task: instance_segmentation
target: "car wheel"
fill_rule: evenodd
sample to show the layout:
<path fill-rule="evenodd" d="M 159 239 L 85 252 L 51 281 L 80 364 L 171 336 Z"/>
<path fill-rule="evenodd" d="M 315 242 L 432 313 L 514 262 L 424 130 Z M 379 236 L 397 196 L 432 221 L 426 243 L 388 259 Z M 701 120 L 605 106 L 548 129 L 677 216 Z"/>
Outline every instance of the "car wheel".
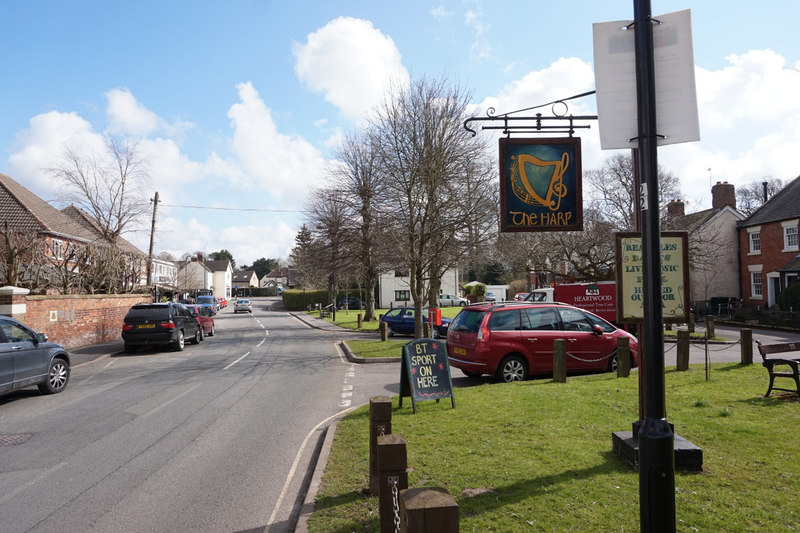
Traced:
<path fill-rule="evenodd" d="M 199 340 L 202 341 L 203 341 L 205 336 L 205 332 L 204 327 L 199 327 Z"/>
<path fill-rule="evenodd" d="M 470 378 L 477 378 L 481 376 L 482 374 L 477 372 L 473 372 L 465 370 L 462 369 L 462 373 L 466 376 Z"/>
<path fill-rule="evenodd" d="M 208 336 L 214 336 L 215 332 L 215 326 L 212 324 L 211 328 L 208 334 Z"/>
<path fill-rule="evenodd" d="M 517 355 L 510 355 L 503 359 L 497 370 L 497 378 L 507 383 L 515 381 L 522 381 L 526 379 L 527 375 L 527 367 L 523 358 Z"/>
<path fill-rule="evenodd" d="M 392 337 L 395 336 L 395 331 L 390 327 L 388 327 L 388 336 Z"/>
<path fill-rule="evenodd" d="M 69 366 L 65 360 L 60 358 L 55 358 L 51 361 L 48 373 L 47 381 L 38 385 L 39 390 L 45 394 L 54 394 L 63 391 L 69 381 L 70 371 Z"/>
<path fill-rule="evenodd" d="M 462 301 L 462 302 L 459 303 L 460 307 L 465 307 L 467 304 L 466 303 Z"/>
<path fill-rule="evenodd" d="M 200 343 L 202 339 L 201 333 L 201 329 L 199 326 L 194 335 L 189 341 L 192 344 L 196 345 Z"/>
<path fill-rule="evenodd" d="M 608 371 L 611 372 L 617 372 L 618 366 L 618 362 L 617 351 L 614 351 L 610 357 L 609 356 L 608 367 Z"/>
<path fill-rule="evenodd" d="M 183 330 L 180 330 L 176 339 L 173 343 L 172 346 L 175 351 L 183 351 L 185 344 L 185 339 Z"/>

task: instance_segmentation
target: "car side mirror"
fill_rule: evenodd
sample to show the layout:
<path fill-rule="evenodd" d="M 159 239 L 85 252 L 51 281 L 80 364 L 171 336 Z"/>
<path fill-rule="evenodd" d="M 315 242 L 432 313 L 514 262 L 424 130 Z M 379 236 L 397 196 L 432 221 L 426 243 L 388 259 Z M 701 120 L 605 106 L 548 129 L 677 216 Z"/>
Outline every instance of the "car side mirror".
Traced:
<path fill-rule="evenodd" d="M 36 342 L 39 343 L 47 342 L 48 338 L 47 334 L 41 333 L 36 333 L 35 338 Z"/>
<path fill-rule="evenodd" d="M 592 326 L 592 330 L 595 336 L 602 337 L 603 334 L 603 330 L 601 326 L 595 324 L 595 325 Z"/>

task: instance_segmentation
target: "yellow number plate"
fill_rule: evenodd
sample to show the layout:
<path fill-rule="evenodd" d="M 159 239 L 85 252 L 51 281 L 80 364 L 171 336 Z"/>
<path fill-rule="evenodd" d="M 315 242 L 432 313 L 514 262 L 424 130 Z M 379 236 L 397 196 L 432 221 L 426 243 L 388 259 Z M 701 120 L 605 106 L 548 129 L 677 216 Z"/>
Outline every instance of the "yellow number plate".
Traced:
<path fill-rule="evenodd" d="M 144 329 L 151 328 L 155 328 L 155 324 L 140 324 L 139 326 L 138 324 L 138 329 Z"/>
<path fill-rule="evenodd" d="M 458 347 L 454 347 L 454 351 L 456 354 L 463 355 L 467 355 L 467 350 L 463 348 Z"/>

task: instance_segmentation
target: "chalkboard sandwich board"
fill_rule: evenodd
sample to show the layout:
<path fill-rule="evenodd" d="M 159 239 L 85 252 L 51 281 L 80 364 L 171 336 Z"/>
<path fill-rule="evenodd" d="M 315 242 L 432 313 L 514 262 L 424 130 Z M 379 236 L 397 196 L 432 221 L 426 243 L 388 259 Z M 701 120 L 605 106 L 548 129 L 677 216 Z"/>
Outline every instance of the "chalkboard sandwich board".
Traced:
<path fill-rule="evenodd" d="M 416 405 L 417 401 L 439 399 L 450 397 L 452 402 L 452 407 L 455 408 L 455 400 L 452 389 L 452 384 L 445 343 L 440 340 L 424 338 L 412 341 L 402 348 L 401 378 L 399 406 L 402 407 L 403 396 L 410 396 L 412 400 L 413 413 L 417 412 Z"/>

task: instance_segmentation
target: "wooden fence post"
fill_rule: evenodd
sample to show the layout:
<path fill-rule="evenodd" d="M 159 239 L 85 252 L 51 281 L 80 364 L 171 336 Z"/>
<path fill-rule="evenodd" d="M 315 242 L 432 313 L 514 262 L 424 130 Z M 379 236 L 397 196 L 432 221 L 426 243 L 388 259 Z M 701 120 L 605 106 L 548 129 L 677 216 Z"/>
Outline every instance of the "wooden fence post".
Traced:
<path fill-rule="evenodd" d="M 377 443 L 379 478 L 379 517 L 381 533 L 395 533 L 394 520 L 395 515 L 394 506 L 395 498 L 399 498 L 399 491 L 408 488 L 407 457 L 406 441 L 403 435 L 395 434 L 378 436 Z"/>
<path fill-rule="evenodd" d="M 679 330 L 677 333 L 677 360 L 676 369 L 679 371 L 688 371 L 690 350 L 690 334 L 688 330 Z"/>
<path fill-rule="evenodd" d="M 400 491 L 400 520 L 402 533 L 459 533 L 459 508 L 453 497 L 444 488 L 426 487 L 424 488 L 407 489 Z"/>
<path fill-rule="evenodd" d="M 377 441 L 379 436 L 384 435 L 392 434 L 391 417 L 391 399 L 386 396 L 375 396 L 370 399 L 370 455 L 369 459 L 370 477 L 370 493 L 373 495 L 379 495 L 379 475 L 377 451 Z"/>
<path fill-rule="evenodd" d="M 743 328 L 740 333 L 741 351 L 741 364 L 746 365 L 753 365 L 753 353 L 752 334 L 752 330 L 748 328 Z"/>
<path fill-rule="evenodd" d="M 553 343 L 553 379 L 555 382 L 564 383 L 566 382 L 566 359 L 567 355 L 566 350 L 566 339 L 555 339 Z"/>
<path fill-rule="evenodd" d="M 617 377 L 629 377 L 631 368 L 631 364 L 630 339 L 626 336 L 621 336 L 617 338 Z"/>

